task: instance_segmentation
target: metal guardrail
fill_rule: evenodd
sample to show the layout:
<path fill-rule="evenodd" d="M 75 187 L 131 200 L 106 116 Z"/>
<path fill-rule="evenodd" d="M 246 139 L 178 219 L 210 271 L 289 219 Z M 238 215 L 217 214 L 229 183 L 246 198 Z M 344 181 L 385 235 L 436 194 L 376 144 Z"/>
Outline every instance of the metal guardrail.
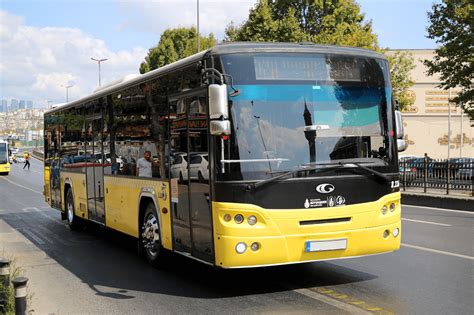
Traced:
<path fill-rule="evenodd" d="M 431 159 L 425 153 L 425 157 L 420 158 L 404 159 L 399 162 L 401 184 L 403 191 L 412 188 L 422 189 L 424 193 L 429 189 L 449 194 L 454 191 L 469 194 L 467 195 L 474 196 L 474 158 Z"/>
<path fill-rule="evenodd" d="M 37 148 L 33 149 L 32 154 L 35 157 L 40 160 L 43 160 L 44 158 L 44 154 L 42 149 L 35 149 Z"/>

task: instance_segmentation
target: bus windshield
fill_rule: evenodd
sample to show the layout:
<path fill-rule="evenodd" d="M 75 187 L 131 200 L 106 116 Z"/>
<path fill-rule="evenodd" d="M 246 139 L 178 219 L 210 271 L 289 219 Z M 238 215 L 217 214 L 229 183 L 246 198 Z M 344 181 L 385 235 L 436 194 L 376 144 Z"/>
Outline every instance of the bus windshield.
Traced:
<path fill-rule="evenodd" d="M 234 86 L 240 93 L 230 97 L 230 111 L 233 130 L 230 141 L 230 157 L 223 160 L 229 166 L 231 179 L 259 179 L 271 177 L 272 173 L 291 170 L 307 165 L 326 164 L 330 162 L 355 160 L 369 163 L 375 160 L 390 163 L 388 128 L 387 114 L 391 105 L 391 93 L 387 61 L 372 58 L 337 55 L 311 54 L 237 54 L 221 56 L 225 72 L 233 77 Z"/>
<path fill-rule="evenodd" d="M 5 143 L 0 143 L 0 164 L 4 164 L 8 162 L 8 155 L 7 144 Z"/>

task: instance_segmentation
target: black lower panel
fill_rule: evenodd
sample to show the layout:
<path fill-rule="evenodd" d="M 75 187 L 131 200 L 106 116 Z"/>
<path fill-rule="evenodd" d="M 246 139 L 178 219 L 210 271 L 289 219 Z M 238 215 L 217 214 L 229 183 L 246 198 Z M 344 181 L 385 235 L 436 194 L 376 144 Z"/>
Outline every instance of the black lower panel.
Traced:
<path fill-rule="evenodd" d="M 332 207 L 355 204 L 373 201 L 379 199 L 385 195 L 394 192 L 399 191 L 399 188 L 391 188 L 397 185 L 391 181 L 387 182 L 379 180 L 370 176 L 350 175 L 352 176 L 324 177 L 315 177 L 286 180 L 279 180 L 255 189 L 247 190 L 249 183 L 230 183 L 222 182 L 216 183 L 214 197 L 217 202 L 233 202 L 254 204 L 264 208 L 273 209 L 286 209 L 317 208 Z M 398 181 L 398 173 L 392 176 L 393 181 Z M 324 191 L 327 193 L 321 193 L 316 190 L 319 185 L 319 191 Z"/>

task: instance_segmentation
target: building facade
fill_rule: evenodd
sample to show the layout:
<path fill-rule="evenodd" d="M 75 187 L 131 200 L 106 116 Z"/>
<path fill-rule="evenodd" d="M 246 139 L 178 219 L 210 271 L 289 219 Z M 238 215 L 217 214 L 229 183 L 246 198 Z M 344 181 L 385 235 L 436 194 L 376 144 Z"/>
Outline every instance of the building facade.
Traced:
<path fill-rule="evenodd" d="M 452 103 L 450 105 L 448 100 L 457 95 L 458 89 L 444 90 L 438 87 L 440 81 L 438 75 L 430 76 L 426 74 L 427 69 L 422 60 L 434 58 L 435 50 L 414 50 L 402 50 L 410 52 L 414 57 L 415 67 L 410 74 L 414 84 L 409 90 L 410 96 L 414 98 L 414 104 L 403 111 L 405 131 L 405 139 L 408 143 L 408 149 L 400 155 L 409 155 L 422 156 L 426 153 L 433 158 L 462 157 L 474 157 L 474 130 L 468 116 Z"/>

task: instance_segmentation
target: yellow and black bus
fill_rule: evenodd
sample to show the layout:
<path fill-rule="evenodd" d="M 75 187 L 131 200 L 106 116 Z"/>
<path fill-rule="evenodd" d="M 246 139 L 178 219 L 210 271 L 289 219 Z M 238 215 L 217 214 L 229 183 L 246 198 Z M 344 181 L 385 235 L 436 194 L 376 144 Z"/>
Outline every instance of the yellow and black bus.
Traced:
<path fill-rule="evenodd" d="M 3 174 L 8 175 L 10 171 L 10 162 L 9 157 L 10 159 L 10 153 L 9 146 L 8 142 L 0 139 L 0 174 Z"/>
<path fill-rule="evenodd" d="M 158 266 L 166 253 L 172 251 L 221 268 L 251 267 L 286 264 L 377 254 L 400 249 L 401 215 L 397 153 L 404 145 L 400 112 L 396 111 L 391 87 L 387 59 L 382 55 L 368 50 L 345 47 L 274 43 L 229 43 L 220 45 L 145 74 L 126 78 L 103 87 L 89 96 L 48 111 L 45 115 L 45 199 L 51 206 L 60 210 L 72 230 L 77 229 L 87 220 L 135 237 L 149 262 Z"/>

